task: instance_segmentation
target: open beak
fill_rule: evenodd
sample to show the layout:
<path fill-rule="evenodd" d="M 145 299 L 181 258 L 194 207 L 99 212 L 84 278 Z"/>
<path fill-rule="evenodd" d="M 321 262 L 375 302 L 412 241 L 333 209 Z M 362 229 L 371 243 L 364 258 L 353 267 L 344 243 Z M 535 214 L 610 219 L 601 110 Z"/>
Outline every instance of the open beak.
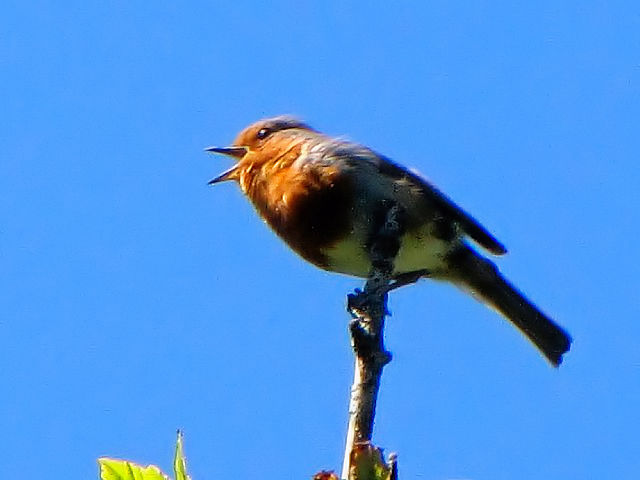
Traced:
<path fill-rule="evenodd" d="M 230 156 L 238 160 L 241 160 L 249 150 L 245 147 L 210 147 L 205 149 L 205 151 Z M 238 173 L 238 164 L 236 164 L 218 176 L 208 182 L 209 186 L 221 182 L 237 179 Z"/>

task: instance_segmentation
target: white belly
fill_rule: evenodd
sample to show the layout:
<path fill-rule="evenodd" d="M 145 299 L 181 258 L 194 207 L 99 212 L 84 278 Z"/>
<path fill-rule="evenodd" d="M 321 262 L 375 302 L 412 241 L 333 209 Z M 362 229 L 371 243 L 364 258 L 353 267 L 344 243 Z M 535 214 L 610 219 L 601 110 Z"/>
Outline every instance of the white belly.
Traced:
<path fill-rule="evenodd" d="M 443 270 L 445 266 L 444 257 L 451 247 L 451 243 L 440 240 L 428 235 L 426 229 L 408 232 L 401 238 L 401 247 L 396 258 L 394 266 L 394 273 L 398 274 L 425 269 L 435 274 Z M 351 235 L 345 240 L 329 248 L 325 249 L 323 253 L 327 256 L 329 263 L 328 270 L 339 272 L 360 277 L 367 277 L 370 270 L 370 261 L 362 239 L 355 235 Z"/>

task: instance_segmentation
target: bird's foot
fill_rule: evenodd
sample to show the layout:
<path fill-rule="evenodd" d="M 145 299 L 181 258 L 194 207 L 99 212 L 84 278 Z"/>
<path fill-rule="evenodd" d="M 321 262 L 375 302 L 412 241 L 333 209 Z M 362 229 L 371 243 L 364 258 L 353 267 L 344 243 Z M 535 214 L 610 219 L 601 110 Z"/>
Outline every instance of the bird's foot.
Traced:
<path fill-rule="evenodd" d="M 384 286 L 385 294 L 400 287 L 416 283 L 420 278 L 430 276 L 430 272 L 425 269 L 416 271 L 404 273 L 396 276 L 393 281 L 385 287 Z"/>
<path fill-rule="evenodd" d="M 430 275 L 429 270 L 419 270 L 417 271 L 404 273 L 396 276 L 391 282 L 385 279 L 371 278 L 366 283 L 364 290 L 359 289 L 355 289 L 354 293 L 348 295 L 348 300 L 347 309 L 352 315 L 357 316 L 357 312 L 369 312 L 372 306 L 376 306 L 383 305 L 385 315 L 390 315 L 386 307 L 387 294 L 391 291 L 401 287 L 415 283 L 421 278 Z"/>

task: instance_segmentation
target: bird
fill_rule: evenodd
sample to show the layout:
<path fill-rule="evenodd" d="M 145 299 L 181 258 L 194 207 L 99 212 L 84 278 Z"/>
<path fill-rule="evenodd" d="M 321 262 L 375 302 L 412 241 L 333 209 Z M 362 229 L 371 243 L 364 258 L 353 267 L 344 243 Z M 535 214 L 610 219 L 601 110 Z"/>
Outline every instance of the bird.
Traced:
<path fill-rule="evenodd" d="M 233 166 L 210 181 L 210 185 L 231 181 L 236 182 L 262 218 L 289 247 L 305 260 L 322 269 L 366 279 L 372 270 L 371 244 L 391 204 L 395 206 L 402 220 L 397 252 L 392 260 L 391 277 L 397 279 L 412 275 L 450 282 L 500 313 L 521 331 L 556 368 L 573 341 L 568 333 L 522 294 L 498 269 L 483 251 L 494 256 L 504 255 L 508 251 L 500 241 L 468 213 L 450 199 L 426 178 L 361 144 L 323 134 L 294 116 L 283 115 L 260 120 L 243 129 L 229 147 L 206 147 L 207 152 L 225 155 L 235 160 Z"/>

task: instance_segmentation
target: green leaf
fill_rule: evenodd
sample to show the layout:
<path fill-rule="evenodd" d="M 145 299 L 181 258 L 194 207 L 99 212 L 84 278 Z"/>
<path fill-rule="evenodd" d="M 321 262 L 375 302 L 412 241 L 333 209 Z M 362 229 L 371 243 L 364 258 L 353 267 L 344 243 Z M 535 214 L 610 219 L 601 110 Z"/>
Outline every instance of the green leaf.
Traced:
<path fill-rule="evenodd" d="M 388 465 L 385 461 L 381 449 L 374 446 L 367 442 L 355 445 L 351 453 L 351 459 L 349 476 L 349 480 L 392 480 L 397 476 L 395 468 L 395 459 Z"/>
<path fill-rule="evenodd" d="M 174 472 L 176 480 L 190 480 L 190 478 L 186 472 L 186 462 L 183 449 L 183 436 L 181 431 L 178 431 L 177 436 L 177 440 L 174 461 Z"/>
<path fill-rule="evenodd" d="M 153 465 L 143 466 L 127 461 L 103 457 L 97 460 L 100 466 L 100 476 L 101 480 L 169 480 L 169 478 L 161 472 L 159 468 Z"/>

